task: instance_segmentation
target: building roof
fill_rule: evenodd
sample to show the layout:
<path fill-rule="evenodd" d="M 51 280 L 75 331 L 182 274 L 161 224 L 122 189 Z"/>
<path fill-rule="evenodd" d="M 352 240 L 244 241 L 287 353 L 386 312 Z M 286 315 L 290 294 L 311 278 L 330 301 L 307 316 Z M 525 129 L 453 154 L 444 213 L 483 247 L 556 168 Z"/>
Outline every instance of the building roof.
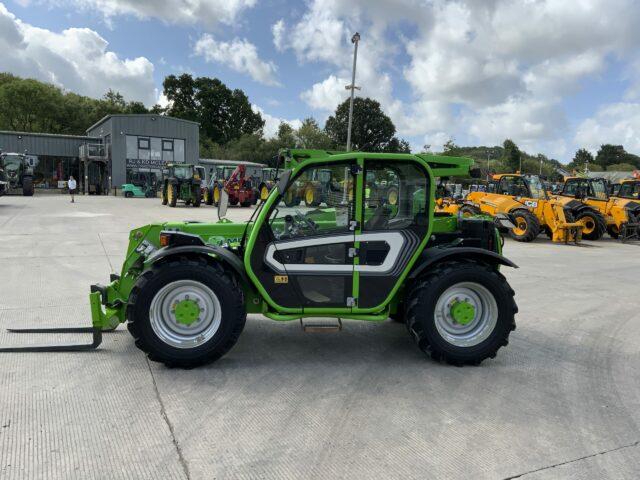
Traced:
<path fill-rule="evenodd" d="M 85 130 L 88 132 L 94 129 L 109 119 L 113 117 L 152 117 L 157 118 L 168 119 L 177 121 L 181 122 L 194 124 L 199 126 L 200 124 L 197 122 L 192 121 L 164 115 L 154 114 L 111 114 L 107 115 L 91 126 Z"/>
<path fill-rule="evenodd" d="M 268 167 L 265 164 L 252 162 L 236 160 L 212 159 L 204 158 L 200 158 L 199 161 L 200 164 L 208 165 L 223 166 L 234 166 L 241 165 L 260 167 Z"/>
<path fill-rule="evenodd" d="M 20 136 L 52 137 L 57 138 L 77 139 L 84 140 L 100 140 L 99 138 L 95 137 L 76 135 L 57 134 L 51 133 L 29 132 L 15 131 L 10 131 L 0 130 L 0 134 Z"/>

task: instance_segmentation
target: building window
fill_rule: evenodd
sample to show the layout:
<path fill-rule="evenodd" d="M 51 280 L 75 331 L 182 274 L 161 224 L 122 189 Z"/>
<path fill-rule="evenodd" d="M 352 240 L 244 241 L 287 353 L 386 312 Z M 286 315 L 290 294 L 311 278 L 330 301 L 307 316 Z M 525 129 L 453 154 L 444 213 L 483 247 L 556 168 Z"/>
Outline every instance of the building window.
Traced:
<path fill-rule="evenodd" d="M 173 151 L 174 147 L 173 140 L 162 140 L 162 150 L 168 152 Z"/>
<path fill-rule="evenodd" d="M 138 140 L 138 149 L 143 150 L 149 150 L 150 148 L 150 140 L 149 138 L 145 138 L 139 137 Z"/>

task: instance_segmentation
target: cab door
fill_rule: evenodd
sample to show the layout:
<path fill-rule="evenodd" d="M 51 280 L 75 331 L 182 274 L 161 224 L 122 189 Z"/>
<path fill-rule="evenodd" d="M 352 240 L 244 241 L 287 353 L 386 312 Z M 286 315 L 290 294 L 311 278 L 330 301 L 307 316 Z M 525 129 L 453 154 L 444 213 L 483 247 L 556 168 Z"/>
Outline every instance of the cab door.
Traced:
<path fill-rule="evenodd" d="M 273 302 L 278 306 L 304 313 L 316 312 L 320 309 L 351 310 L 354 300 L 353 290 L 354 248 L 356 222 L 355 201 L 353 184 L 358 170 L 355 158 L 347 161 L 326 163 L 319 162 L 311 163 L 290 180 L 287 188 L 269 208 L 266 219 L 259 228 L 258 237 L 251 253 L 251 269 Z M 332 180 L 329 185 L 321 185 L 315 180 L 329 169 Z M 315 189 L 312 196 L 306 194 L 311 188 Z"/>
<path fill-rule="evenodd" d="M 429 224 L 431 220 L 430 190 L 431 185 L 429 172 L 418 162 L 407 160 L 381 160 L 365 159 L 359 190 L 359 198 L 361 215 L 355 237 L 356 259 L 354 270 L 354 276 L 357 282 L 357 308 L 362 309 L 370 309 L 383 305 L 399 282 L 410 261 L 429 232 Z"/>

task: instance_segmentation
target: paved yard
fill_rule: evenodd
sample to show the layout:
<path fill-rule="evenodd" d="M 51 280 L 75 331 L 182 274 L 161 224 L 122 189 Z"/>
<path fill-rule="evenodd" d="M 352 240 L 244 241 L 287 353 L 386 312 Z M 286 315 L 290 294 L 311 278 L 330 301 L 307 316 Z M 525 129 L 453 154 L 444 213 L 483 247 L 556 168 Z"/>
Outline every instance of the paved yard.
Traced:
<path fill-rule="evenodd" d="M 434 479 L 506 478 L 545 479 L 638 478 L 640 459 L 640 244 L 623 245 L 614 241 L 584 242 L 582 247 L 555 245 L 542 238 L 531 244 L 506 243 L 504 252 L 522 268 L 503 270 L 515 291 L 520 311 L 510 345 L 479 367 L 454 368 L 429 361 L 415 346 L 402 325 L 390 321 L 381 324 L 347 321 L 342 333 L 303 333 L 298 323 L 279 323 L 251 315 L 236 347 L 218 363 L 191 371 L 173 370 L 148 362 L 123 327 L 108 335 L 96 353 L 0 354 L 0 479 L 44 478 L 113 479 L 373 478 Z M 14 325 L 89 325 L 88 288 L 91 283 L 106 282 L 110 272 L 119 272 L 130 229 L 158 219 L 216 219 L 213 207 L 169 209 L 156 200 L 88 196 L 71 205 L 66 196 L 34 196 L 0 198 L 0 343 L 5 344 L 63 341 L 70 336 L 10 335 L 3 329 Z M 231 208 L 230 219 L 246 219 L 251 211 Z"/>

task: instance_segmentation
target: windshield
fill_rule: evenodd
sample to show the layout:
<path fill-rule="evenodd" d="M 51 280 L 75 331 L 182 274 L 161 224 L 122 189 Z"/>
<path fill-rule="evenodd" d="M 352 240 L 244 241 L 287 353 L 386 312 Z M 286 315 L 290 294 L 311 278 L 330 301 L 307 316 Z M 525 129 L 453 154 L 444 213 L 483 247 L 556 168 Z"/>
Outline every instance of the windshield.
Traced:
<path fill-rule="evenodd" d="M 608 196 L 606 187 L 605 183 L 603 179 L 596 179 L 591 181 L 591 184 L 593 192 L 592 193 L 595 198 L 601 200 L 608 200 Z"/>
<path fill-rule="evenodd" d="M 9 172 L 13 172 L 17 171 L 20 167 L 22 163 L 22 156 L 15 154 L 7 154 L 2 156 L 2 163 L 4 166 L 5 171 Z"/>
<path fill-rule="evenodd" d="M 628 198 L 640 200 L 640 180 L 633 182 L 626 182 L 621 186 L 619 191 L 618 196 Z"/>
<path fill-rule="evenodd" d="M 538 176 L 532 175 L 527 178 L 528 183 L 532 198 L 541 199 L 546 197 L 546 193 L 543 184 Z"/>
<path fill-rule="evenodd" d="M 179 167 L 174 167 L 174 174 L 176 178 L 181 179 L 187 179 L 191 178 L 192 174 L 192 170 L 191 167 L 183 166 Z"/>

